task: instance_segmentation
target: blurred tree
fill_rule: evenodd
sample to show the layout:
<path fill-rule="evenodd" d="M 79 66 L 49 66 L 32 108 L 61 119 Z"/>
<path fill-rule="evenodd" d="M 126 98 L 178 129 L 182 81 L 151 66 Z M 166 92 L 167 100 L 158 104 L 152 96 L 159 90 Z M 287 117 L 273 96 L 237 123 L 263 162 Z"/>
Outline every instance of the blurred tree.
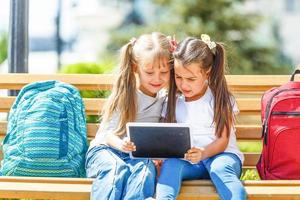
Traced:
<path fill-rule="evenodd" d="M 188 36 L 192 36 L 199 37 L 203 33 L 209 34 L 213 40 L 225 42 L 229 67 L 229 73 L 234 74 L 287 74 L 291 72 L 292 68 L 292 62 L 282 53 L 279 40 L 275 27 L 272 38 L 268 38 L 268 42 L 261 38 L 257 27 L 263 18 L 256 14 L 246 12 L 242 8 L 244 0 L 187 0 L 183 1 L 179 0 L 153 0 L 153 5 L 157 8 L 152 20 L 143 25 L 138 25 L 134 24 L 124 27 L 119 27 L 111 32 L 111 42 L 107 48 L 113 50 L 119 49 L 123 45 L 128 42 L 131 37 L 150 32 L 159 31 L 171 35 L 176 34 L 177 40 L 181 40 Z"/>
<path fill-rule="evenodd" d="M 59 73 L 70 74 L 96 74 L 111 73 L 111 72 L 114 67 L 114 61 L 106 60 L 105 60 L 100 63 L 90 63 L 86 62 L 71 64 L 63 66 L 60 70 Z M 109 96 L 110 92 L 111 91 L 104 90 L 92 91 L 86 90 L 82 90 L 84 91 L 80 91 L 81 96 L 85 98 L 105 98 Z M 87 116 L 87 122 L 99 122 L 99 116 L 89 116 L 91 115 Z"/>
<path fill-rule="evenodd" d="M 7 34 L 3 32 L 4 33 L 0 33 L 0 65 L 7 57 L 7 53 L 8 43 Z"/>

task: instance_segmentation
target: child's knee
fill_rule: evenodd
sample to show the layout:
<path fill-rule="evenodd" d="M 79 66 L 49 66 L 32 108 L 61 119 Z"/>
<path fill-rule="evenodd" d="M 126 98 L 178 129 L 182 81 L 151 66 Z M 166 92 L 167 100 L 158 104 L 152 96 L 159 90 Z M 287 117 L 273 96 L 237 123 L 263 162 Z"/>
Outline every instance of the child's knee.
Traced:
<path fill-rule="evenodd" d="M 143 160 L 138 163 L 135 166 L 135 170 L 133 171 L 146 171 L 147 173 L 151 173 L 155 174 L 156 173 L 156 169 L 154 163 L 153 164 L 152 160 L 148 159 L 144 160 Z"/>
<path fill-rule="evenodd" d="M 164 161 L 162 166 L 166 168 L 173 167 L 174 167 L 178 166 L 180 162 L 179 163 L 179 159 L 175 158 L 171 158 L 167 159 Z"/>
<path fill-rule="evenodd" d="M 210 170 L 210 174 L 213 175 L 217 175 L 218 177 L 223 175 L 227 173 L 227 169 L 226 171 L 225 167 L 222 167 L 218 165 L 211 165 Z"/>

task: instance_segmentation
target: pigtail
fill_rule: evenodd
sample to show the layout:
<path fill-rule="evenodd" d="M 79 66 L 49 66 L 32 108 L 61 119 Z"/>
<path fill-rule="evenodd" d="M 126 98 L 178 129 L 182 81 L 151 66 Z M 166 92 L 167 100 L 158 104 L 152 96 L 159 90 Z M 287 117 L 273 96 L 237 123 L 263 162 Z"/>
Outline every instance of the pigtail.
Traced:
<path fill-rule="evenodd" d="M 120 116 L 119 122 L 115 134 L 117 135 L 121 135 L 125 133 L 125 128 L 127 122 L 135 121 L 137 108 L 136 87 L 136 79 L 134 73 L 135 60 L 133 56 L 133 46 L 136 41 L 132 41 L 123 46 L 121 50 L 119 72 L 116 81 L 112 90 L 112 93 L 109 98 L 103 111 L 103 118 L 102 123 L 108 122 L 111 118 L 113 113 L 118 112 Z"/>
<path fill-rule="evenodd" d="M 164 121 L 170 123 L 176 123 L 176 102 L 177 92 L 177 88 L 175 80 L 175 73 L 174 64 L 174 60 L 175 59 L 171 58 L 171 64 L 170 75 L 168 93 L 168 99 L 167 104 L 166 115 Z M 177 49 L 178 45 L 174 35 L 173 37 L 168 37 L 170 45 L 170 49 L 168 50 L 172 53 L 175 53 Z"/>
<path fill-rule="evenodd" d="M 155 61 L 156 59 L 160 59 L 162 55 L 171 60 L 170 51 L 170 43 L 166 36 L 160 33 L 153 32 L 155 33 L 141 35 L 138 39 L 132 38 L 129 43 L 128 43 L 122 47 L 120 55 L 120 59 L 119 72 L 111 94 L 109 98 L 103 111 L 103 119 L 100 128 L 105 128 L 105 124 L 107 124 L 112 118 L 114 114 L 118 114 L 117 126 L 114 132 L 115 135 L 122 136 L 126 132 L 125 128 L 127 122 L 132 122 L 136 120 L 137 112 L 137 85 L 135 74 L 138 68 L 145 67 L 145 65 Z"/>
<path fill-rule="evenodd" d="M 232 96 L 228 88 L 225 76 L 225 52 L 224 48 L 221 44 L 217 43 L 216 44 L 215 50 L 213 58 L 213 62 L 210 73 L 209 80 L 209 85 L 215 98 L 214 105 L 214 121 L 216 125 L 216 133 L 217 137 L 221 137 L 222 132 L 224 128 L 226 128 L 227 136 L 229 137 L 231 126 L 233 121 L 232 100 Z"/>
<path fill-rule="evenodd" d="M 165 118 L 165 122 L 172 123 L 176 122 L 176 114 L 175 116 L 176 108 L 176 97 L 177 89 L 175 81 L 175 77 L 174 66 L 170 71 L 170 78 L 168 94 L 167 109 Z"/>

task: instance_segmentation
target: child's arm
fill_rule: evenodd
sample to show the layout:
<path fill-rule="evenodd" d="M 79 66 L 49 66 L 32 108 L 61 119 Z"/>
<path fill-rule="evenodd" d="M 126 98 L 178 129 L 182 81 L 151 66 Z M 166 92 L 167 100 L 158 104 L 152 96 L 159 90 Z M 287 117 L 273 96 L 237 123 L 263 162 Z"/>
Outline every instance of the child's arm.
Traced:
<path fill-rule="evenodd" d="M 229 141 L 229 137 L 227 137 L 226 131 L 225 127 L 224 129 L 221 136 L 211 143 L 205 147 L 203 148 L 199 148 L 193 147 L 185 154 L 185 158 L 193 163 L 197 163 L 200 161 L 213 156 L 222 152 L 227 148 Z"/>
<path fill-rule="evenodd" d="M 111 119 L 106 121 L 105 123 L 101 123 L 100 127 L 97 133 L 97 136 L 99 136 L 98 143 L 95 144 L 103 144 L 103 143 L 121 151 L 126 152 L 135 151 L 135 145 L 131 142 L 125 139 L 121 139 L 119 136 L 114 134 L 118 125 L 120 118 L 120 113 L 118 112 L 114 112 L 112 115 Z"/>
<path fill-rule="evenodd" d="M 129 138 L 126 138 L 122 139 L 118 136 L 113 134 L 109 134 L 106 138 L 106 143 L 110 146 L 114 148 L 124 152 L 128 152 L 135 151 L 136 149 L 136 147 L 133 142 L 130 141 Z"/>

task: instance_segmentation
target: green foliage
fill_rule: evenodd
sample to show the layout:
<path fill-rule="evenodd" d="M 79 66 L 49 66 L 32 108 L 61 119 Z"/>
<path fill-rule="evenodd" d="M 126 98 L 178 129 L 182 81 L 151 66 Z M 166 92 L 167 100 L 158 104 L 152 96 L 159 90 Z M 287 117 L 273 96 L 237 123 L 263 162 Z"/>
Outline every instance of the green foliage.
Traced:
<path fill-rule="evenodd" d="M 260 180 L 257 170 L 253 169 L 249 169 L 245 170 L 242 174 L 240 179 L 243 180 Z"/>
<path fill-rule="evenodd" d="M 7 57 L 7 53 L 8 43 L 7 34 L 3 32 L 4 33 L 0 33 L 0 65 Z"/>
<path fill-rule="evenodd" d="M 112 62 L 105 61 L 105 62 L 99 64 L 95 63 L 79 63 L 67 65 L 61 68 L 60 73 L 73 74 L 100 74 L 107 73 L 111 72 L 114 66 Z M 81 91 L 81 95 L 86 98 L 103 98 L 107 96 L 108 95 L 108 91 Z"/>
<path fill-rule="evenodd" d="M 259 154 L 262 150 L 262 143 L 260 142 L 254 141 L 256 142 L 254 142 L 238 141 L 238 145 L 239 149 L 243 152 L 259 152 Z"/>
<path fill-rule="evenodd" d="M 99 64 L 97 63 L 84 63 L 86 62 L 72 64 L 61 67 L 63 68 L 59 71 L 62 73 L 66 73 L 70 74 L 70 73 L 89 74 L 98 74 L 107 73 L 111 71 L 114 66 L 112 61 L 106 61 L 104 62 Z"/>
<path fill-rule="evenodd" d="M 67 65 L 63 67 L 60 71 L 60 73 L 73 74 L 97 74 L 110 73 L 114 67 L 114 62 L 110 61 L 105 61 L 99 64 L 97 63 L 79 63 Z M 105 98 L 109 96 L 110 92 L 111 91 L 100 90 L 98 91 L 80 91 L 82 97 L 87 98 Z M 90 122 L 98 122 L 99 118 L 99 116 L 87 116 L 87 121 Z"/>
<path fill-rule="evenodd" d="M 253 142 L 239 141 L 238 143 L 239 149 L 243 152 L 256 152 L 260 153 L 262 149 L 262 145 L 261 142 Z M 242 173 L 241 178 L 241 180 L 260 180 L 259 176 L 256 169 L 247 169 Z"/>
<path fill-rule="evenodd" d="M 176 35 L 177 40 L 181 40 L 188 36 L 192 36 L 199 37 L 203 33 L 209 34 L 214 41 L 223 41 L 226 45 L 229 70 L 230 74 L 290 74 L 292 63 L 281 51 L 280 40 L 277 36 L 279 31 L 274 26 L 273 30 L 274 38 L 267 38 L 268 42 L 256 35 L 258 25 L 265 19 L 255 14 L 246 13 L 241 7 L 244 0 L 187 0 L 183 1 L 179 0 L 152 0 L 156 8 L 156 12 L 152 20 L 148 22 L 145 26 L 137 26 L 135 25 L 120 27 L 112 31 L 111 38 L 111 42 L 108 47 L 109 51 L 118 49 L 123 45 L 127 43 L 131 37 L 136 37 L 141 34 L 155 31 L 159 31 L 169 35 Z"/>

